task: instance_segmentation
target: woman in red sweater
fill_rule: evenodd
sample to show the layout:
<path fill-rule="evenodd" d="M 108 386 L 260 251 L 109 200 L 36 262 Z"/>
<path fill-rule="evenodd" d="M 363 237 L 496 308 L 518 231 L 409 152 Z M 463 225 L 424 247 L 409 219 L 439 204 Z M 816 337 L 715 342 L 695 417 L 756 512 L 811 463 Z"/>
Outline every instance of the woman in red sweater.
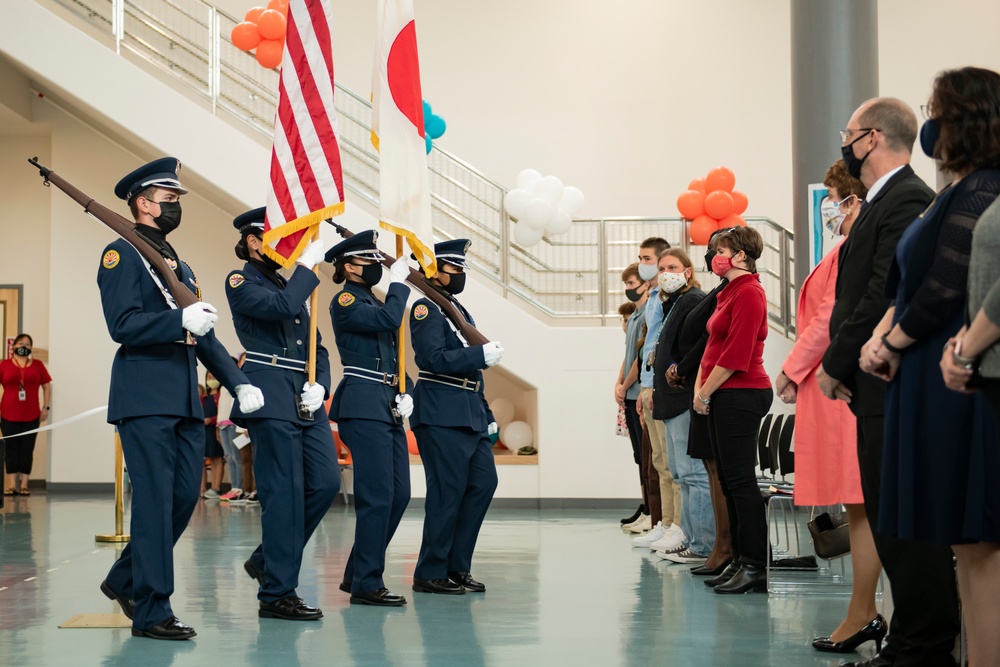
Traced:
<path fill-rule="evenodd" d="M 705 582 L 718 593 L 766 592 L 766 568 L 768 556 L 768 537 L 765 511 L 756 482 L 756 442 L 761 420 L 771 407 L 773 398 L 770 380 L 763 367 L 763 349 L 768 330 L 766 295 L 756 272 L 756 261 L 763 251 L 763 241 L 756 229 L 737 227 L 719 234 L 716 240 L 717 251 L 712 260 L 713 273 L 728 280 L 727 286 L 718 293 L 716 310 L 708 322 L 709 336 L 695 385 L 694 410 L 709 417 L 709 432 L 730 519 L 733 553 L 733 562 L 717 577 Z"/>
<path fill-rule="evenodd" d="M 0 385 L 2 389 L 0 400 L 0 431 L 4 437 L 4 444 L 7 476 L 4 495 L 29 495 L 28 480 L 32 465 L 36 434 L 18 435 L 39 428 L 40 422 L 48 419 L 50 407 L 50 387 L 51 377 L 42 362 L 31 358 L 33 342 L 29 335 L 23 333 L 18 335 L 13 344 L 13 356 L 0 362 Z M 39 404 L 39 387 L 43 395 L 43 405 Z"/>

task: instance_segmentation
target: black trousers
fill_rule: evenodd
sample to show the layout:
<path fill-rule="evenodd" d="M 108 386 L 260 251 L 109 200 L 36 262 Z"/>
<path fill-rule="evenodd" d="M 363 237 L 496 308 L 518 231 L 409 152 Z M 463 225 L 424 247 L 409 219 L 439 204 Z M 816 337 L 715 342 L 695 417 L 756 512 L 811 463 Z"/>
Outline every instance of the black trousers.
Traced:
<path fill-rule="evenodd" d="M 637 465 L 642 494 L 642 501 L 648 512 L 649 510 L 649 505 L 646 480 L 643 473 L 642 458 L 642 419 L 636 412 L 636 400 L 625 399 L 624 403 L 626 423 L 629 432 L 629 436 L 633 450 L 634 460 Z"/>
<path fill-rule="evenodd" d="M 768 413 L 773 401 L 773 390 L 769 389 L 722 389 L 713 393 L 709 416 L 709 433 L 714 457 L 717 463 L 721 485 L 726 501 L 729 518 L 734 561 L 750 565 L 766 567 L 768 557 L 768 532 L 765 509 L 756 480 L 756 443 L 762 417 Z"/>
<path fill-rule="evenodd" d="M 0 429 L 5 437 L 3 441 L 5 452 L 5 462 L 7 474 L 30 474 L 33 463 L 33 455 L 37 434 L 15 437 L 18 434 L 38 428 L 40 424 L 39 418 L 28 422 L 18 422 L 0 419 Z"/>
<path fill-rule="evenodd" d="M 950 547 L 923 542 L 904 540 L 877 533 L 884 435 L 884 420 L 882 416 L 857 417 L 858 453 L 865 510 L 873 531 L 876 548 L 891 586 L 894 609 L 890 624 L 890 634 L 880 655 L 893 661 L 894 667 L 916 666 L 933 667 L 955 664 L 951 654 L 960 628 L 957 587 L 953 554 Z"/>

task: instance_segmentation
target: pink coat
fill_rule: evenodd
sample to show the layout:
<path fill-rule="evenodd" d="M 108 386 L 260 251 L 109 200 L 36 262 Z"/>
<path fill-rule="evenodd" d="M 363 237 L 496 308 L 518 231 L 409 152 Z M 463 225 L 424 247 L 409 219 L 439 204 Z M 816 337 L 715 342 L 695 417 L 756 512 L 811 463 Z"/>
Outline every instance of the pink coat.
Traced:
<path fill-rule="evenodd" d="M 863 502 L 857 453 L 856 419 L 845 402 L 828 400 L 820 391 L 816 378 L 816 372 L 830 343 L 829 322 L 834 303 L 840 243 L 820 261 L 802 285 L 797 313 L 797 340 L 781 370 L 798 385 L 794 439 L 795 474 L 794 501 L 796 505 L 859 504 Z"/>

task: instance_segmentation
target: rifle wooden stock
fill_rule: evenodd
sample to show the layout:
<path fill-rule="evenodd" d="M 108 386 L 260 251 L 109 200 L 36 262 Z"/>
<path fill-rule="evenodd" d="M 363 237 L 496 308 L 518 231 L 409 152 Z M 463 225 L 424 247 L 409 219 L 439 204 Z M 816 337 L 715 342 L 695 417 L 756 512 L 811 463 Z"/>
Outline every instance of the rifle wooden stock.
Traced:
<path fill-rule="evenodd" d="M 105 224 L 127 241 L 157 270 L 164 285 L 171 294 L 180 309 L 197 303 L 197 296 L 182 284 L 159 251 L 135 232 L 135 223 L 123 217 L 90 197 L 51 170 L 39 163 L 36 157 L 27 161 L 38 169 L 47 187 L 50 182 L 83 207 L 85 212 Z"/>
<path fill-rule="evenodd" d="M 443 312 L 457 327 L 470 345 L 483 345 L 491 341 L 466 321 L 463 315 L 455 308 L 454 304 L 429 283 L 421 272 L 410 268 L 409 282 L 418 289 L 430 300 L 441 308 Z M 327 220 L 344 239 L 352 237 L 354 233 L 330 219 Z M 391 267 L 396 260 L 392 258 L 385 258 L 381 263 L 387 267 Z"/>

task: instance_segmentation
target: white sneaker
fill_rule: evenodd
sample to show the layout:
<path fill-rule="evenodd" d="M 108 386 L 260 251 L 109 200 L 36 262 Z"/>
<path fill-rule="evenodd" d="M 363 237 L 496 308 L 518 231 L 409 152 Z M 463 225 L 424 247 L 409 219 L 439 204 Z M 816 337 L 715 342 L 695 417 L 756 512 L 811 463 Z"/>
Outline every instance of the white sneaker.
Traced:
<path fill-rule="evenodd" d="M 649 548 L 655 551 L 667 552 L 675 549 L 683 544 L 685 540 L 685 535 L 679 526 L 672 524 L 665 532 L 663 536 L 658 540 L 650 544 Z"/>
<path fill-rule="evenodd" d="M 648 548 L 650 544 L 660 539 L 665 535 L 666 530 L 659 521 L 654 528 L 644 535 L 639 536 L 632 539 L 632 543 L 633 547 L 643 547 Z"/>
<path fill-rule="evenodd" d="M 653 555 L 662 560 L 666 560 L 674 562 L 671 557 L 686 550 L 686 547 L 680 546 L 668 551 L 658 551 L 654 550 Z"/>
<path fill-rule="evenodd" d="M 686 548 L 677 552 L 671 552 L 664 555 L 664 558 L 673 562 L 682 564 L 703 563 L 707 560 L 708 556 L 698 555 Z"/>
<path fill-rule="evenodd" d="M 201 497 L 205 499 L 214 499 L 219 500 L 220 496 L 219 492 L 212 488 L 209 488 L 203 493 Z"/>
<path fill-rule="evenodd" d="M 628 526 L 627 531 L 634 533 L 644 533 L 652 528 L 651 518 L 649 514 L 645 514 L 638 520 Z"/>

